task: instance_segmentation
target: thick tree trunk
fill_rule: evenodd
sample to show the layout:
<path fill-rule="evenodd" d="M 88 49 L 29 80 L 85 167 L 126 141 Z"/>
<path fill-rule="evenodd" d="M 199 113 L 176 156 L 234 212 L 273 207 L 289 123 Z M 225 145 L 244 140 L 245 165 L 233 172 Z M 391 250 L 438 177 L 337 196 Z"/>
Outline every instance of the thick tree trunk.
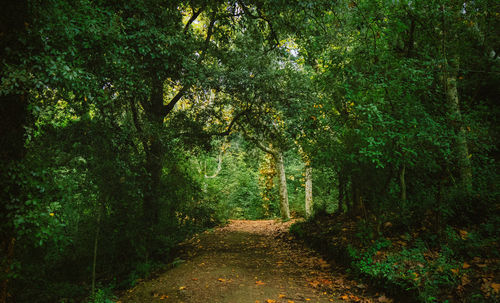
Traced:
<path fill-rule="evenodd" d="M 159 222 L 159 203 L 158 199 L 160 182 L 162 169 L 162 165 L 161 144 L 158 138 L 153 138 L 147 153 L 146 166 L 146 170 L 149 176 L 149 180 L 144 196 L 143 211 L 144 221 L 149 229 L 151 229 Z"/>
<path fill-rule="evenodd" d="M 152 89 L 149 102 L 143 104 L 145 115 L 149 124 L 147 129 L 144 133 L 145 136 L 143 140 L 144 148 L 146 156 L 144 167 L 147 174 L 146 179 L 147 181 L 144 187 L 143 207 L 142 211 L 143 219 L 142 218 L 144 236 L 143 239 L 146 252 L 145 257 L 146 263 L 156 247 L 155 240 L 155 228 L 158 224 L 160 219 L 160 188 L 164 157 L 163 145 L 161 139 L 161 135 L 163 127 L 163 121 L 166 114 L 163 97 L 163 81 L 154 78 L 152 81 Z"/>
<path fill-rule="evenodd" d="M 305 209 L 306 217 L 311 217 L 313 213 L 313 203 L 312 182 L 312 168 L 310 164 L 310 161 L 307 161 L 305 167 Z"/>
<path fill-rule="evenodd" d="M 446 80 L 446 93 L 452 119 L 457 127 L 457 134 L 456 147 L 458 159 L 458 168 L 459 166 L 461 184 L 468 193 L 472 188 L 472 169 L 469 155 L 465 128 L 463 124 L 459 101 L 457 86 L 456 71 L 448 73 Z"/>
<path fill-rule="evenodd" d="M 144 220 L 148 229 L 152 229 L 159 221 L 159 202 L 158 198 L 159 194 L 159 188 L 163 164 L 163 155 L 162 144 L 160 134 L 163 127 L 163 120 L 165 115 L 164 111 L 163 96 L 163 82 L 157 79 L 153 79 L 152 84 L 152 90 L 150 100 L 150 107 L 146 110 L 146 114 L 151 126 L 152 131 L 149 135 L 149 139 L 146 148 L 146 162 L 145 167 L 149 180 L 144 196 L 143 210 Z"/>
<path fill-rule="evenodd" d="M 447 102 L 449 109 L 449 113 L 452 123 L 456 129 L 457 135 L 455 146 L 458 159 L 457 163 L 460 175 L 460 182 L 466 192 L 470 192 L 472 189 L 472 169 L 468 149 L 465 129 L 462 118 L 460 107 L 457 85 L 457 74 L 459 70 L 459 57 L 456 53 L 451 56 L 452 60 L 449 60 L 449 55 L 447 49 L 447 44 L 456 38 L 448 39 L 448 32 L 446 20 L 446 5 L 441 5 L 442 15 L 442 50 L 443 58 L 445 61 L 443 75 L 443 79 Z M 457 12 L 459 8 L 455 7 L 455 11 Z"/>
<path fill-rule="evenodd" d="M 20 199 L 22 188 L 15 180 L 10 173 L 10 169 L 24 159 L 26 150 L 24 145 L 25 141 L 25 126 L 28 115 L 26 94 L 21 93 L 0 96 L 0 205 L 0 268 L 3 278 L 0 282 L 0 303 L 9 302 L 9 278 L 12 265 L 15 259 L 16 234 L 12 220 L 13 214 L 22 207 Z M 10 49 L 14 54 L 26 47 L 19 38 L 26 32 L 26 24 L 31 24 L 28 7 L 28 2 L 24 0 L 4 1 L 0 13 L 0 61 L 15 66 L 21 63 L 17 57 L 9 58 L 6 50 Z"/>
<path fill-rule="evenodd" d="M 285 169 L 282 151 L 277 151 L 274 155 L 275 160 L 276 164 L 276 168 L 278 173 L 279 182 L 280 204 L 280 208 L 281 216 L 283 220 L 290 220 L 290 214 L 288 198 L 287 189 L 287 185 Z"/>

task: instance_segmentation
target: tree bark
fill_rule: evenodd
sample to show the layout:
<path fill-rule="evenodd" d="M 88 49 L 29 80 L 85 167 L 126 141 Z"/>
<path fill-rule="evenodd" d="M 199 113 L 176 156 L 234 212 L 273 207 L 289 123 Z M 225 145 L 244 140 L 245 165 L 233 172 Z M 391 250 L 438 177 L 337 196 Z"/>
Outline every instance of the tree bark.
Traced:
<path fill-rule="evenodd" d="M 362 207 L 362 198 L 359 183 L 355 180 L 356 176 L 352 175 L 354 176 L 351 176 L 352 202 L 352 206 L 350 210 L 350 214 L 353 215 L 358 215 L 361 213 Z"/>
<path fill-rule="evenodd" d="M 313 212 L 313 203 L 312 182 L 312 168 L 310 162 L 311 161 L 306 161 L 305 170 L 305 209 L 306 217 L 308 218 L 312 216 Z"/>
<path fill-rule="evenodd" d="M 406 191 L 405 171 L 405 165 L 403 162 L 403 165 L 400 171 L 400 177 L 401 195 L 401 200 L 402 202 L 406 202 L 407 198 Z"/>
<path fill-rule="evenodd" d="M 7 302 L 7 299 L 9 295 L 8 288 L 8 276 L 10 272 L 14 257 L 14 249 L 16 240 L 13 236 L 10 240 L 5 242 L 2 246 L 2 250 L 5 251 L 6 255 L 6 262 L 5 266 L 4 273 L 7 277 L 1 282 L 0 303 L 4 303 Z"/>
<path fill-rule="evenodd" d="M 468 149 L 465 129 L 462 118 L 457 87 L 457 74 L 459 70 L 459 61 L 460 57 L 456 53 L 451 56 L 452 60 L 450 62 L 446 44 L 454 40 L 456 38 L 449 39 L 445 14 L 446 8 L 444 4 L 441 6 L 442 14 L 442 54 L 445 61 L 443 75 L 443 79 L 446 96 L 452 122 L 457 132 L 457 136 L 455 146 L 458 159 L 457 163 L 460 175 L 460 182 L 466 192 L 470 192 L 472 189 L 472 169 Z M 456 15 L 454 21 L 459 20 L 459 19 Z M 459 11 L 457 7 L 455 7 L 455 11 Z"/>
<path fill-rule="evenodd" d="M 94 297 L 95 293 L 96 275 L 96 267 L 97 259 L 98 243 L 101 225 L 101 218 L 103 210 L 102 211 L 103 206 L 101 202 L 99 206 L 98 205 L 97 224 L 94 242 L 93 256 L 92 271 L 91 292 L 92 297 Z"/>
<path fill-rule="evenodd" d="M 0 96 L 0 205 L 0 269 L 5 277 L 0 283 L 0 303 L 9 302 L 9 277 L 12 265 L 15 259 L 15 252 L 16 234 L 12 220 L 12 214 L 22 207 L 19 198 L 23 192 L 20 185 L 10 174 L 10 168 L 14 167 L 24 159 L 26 150 L 24 145 L 25 141 L 25 126 L 28 116 L 27 99 L 24 92 Z M 6 49 L 10 48 L 14 54 L 24 50 L 26 46 L 21 41 L 20 37 L 26 33 L 26 24 L 32 24 L 29 13 L 28 2 L 24 0 L 17 1 L 4 1 L 0 14 L 0 62 L 15 66 L 21 63 L 18 56 L 9 57 Z"/>
<path fill-rule="evenodd" d="M 288 200 L 286 176 L 283 157 L 282 151 L 278 149 L 274 149 L 266 147 L 263 143 L 249 136 L 245 133 L 246 138 L 255 143 L 258 148 L 267 153 L 272 155 L 275 161 L 279 180 L 280 205 L 280 213 L 283 220 L 289 220 L 290 218 L 289 204 Z"/>
<path fill-rule="evenodd" d="M 287 185 L 285 169 L 282 151 L 276 151 L 273 155 L 275 159 L 278 174 L 279 182 L 280 204 L 280 208 L 281 216 L 283 220 L 290 220 L 290 214 L 288 198 L 287 189 Z"/>
<path fill-rule="evenodd" d="M 338 207 L 336 211 L 338 213 L 343 213 L 344 209 L 343 209 L 345 202 L 345 190 L 346 182 L 345 177 L 343 174 L 342 170 L 341 169 L 338 173 Z"/>
<path fill-rule="evenodd" d="M 457 132 L 456 147 L 458 159 L 458 168 L 459 166 L 461 184 L 468 193 L 472 190 L 472 170 L 467 143 L 465 127 L 464 127 L 459 103 L 459 99 L 457 87 L 456 71 L 452 71 L 447 74 L 446 81 L 446 93 L 452 119 L 457 127 Z"/>
<path fill-rule="evenodd" d="M 145 148 L 146 154 L 146 164 L 145 166 L 149 181 L 148 186 L 145 190 L 144 196 L 143 211 L 144 220 L 147 228 L 151 229 L 158 223 L 159 217 L 159 203 L 158 199 L 160 182 L 163 164 L 163 150 L 160 135 L 163 125 L 164 114 L 163 95 L 163 82 L 157 79 L 153 79 L 152 84 L 152 88 L 149 111 L 146 113 L 152 128 L 147 145 Z"/>
<path fill-rule="evenodd" d="M 153 138 L 146 156 L 146 168 L 149 179 L 148 186 L 144 194 L 143 215 L 148 228 L 151 228 L 158 223 L 159 215 L 158 217 L 159 209 L 158 200 L 160 180 L 161 179 L 162 165 L 161 144 L 157 138 Z"/>

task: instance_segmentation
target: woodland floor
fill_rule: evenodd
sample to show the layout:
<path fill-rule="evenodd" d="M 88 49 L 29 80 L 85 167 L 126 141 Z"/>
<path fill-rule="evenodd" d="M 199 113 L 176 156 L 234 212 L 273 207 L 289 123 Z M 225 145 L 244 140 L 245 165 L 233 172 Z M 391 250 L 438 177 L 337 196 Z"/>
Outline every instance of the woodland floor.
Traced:
<path fill-rule="evenodd" d="M 317 253 L 307 248 L 287 232 L 292 222 L 282 223 L 270 220 L 249 221 L 243 220 L 233 220 L 226 226 L 202 233 L 187 241 L 181 245 L 183 262 L 148 281 L 143 281 L 123 294 L 118 302 L 124 303 L 155 302 L 251 303 L 346 302 L 392 302 L 392 300 L 371 290 L 366 286 L 348 278 L 341 267 L 329 264 Z"/>

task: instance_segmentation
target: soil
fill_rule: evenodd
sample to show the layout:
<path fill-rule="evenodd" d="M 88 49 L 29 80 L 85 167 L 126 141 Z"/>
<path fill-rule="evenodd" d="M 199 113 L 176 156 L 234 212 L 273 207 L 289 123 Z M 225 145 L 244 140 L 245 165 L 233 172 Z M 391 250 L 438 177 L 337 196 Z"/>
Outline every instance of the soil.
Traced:
<path fill-rule="evenodd" d="M 288 232 L 291 221 L 284 223 L 271 220 L 250 221 L 246 220 L 233 220 L 226 226 L 202 233 L 181 244 L 182 251 L 181 256 L 182 261 L 176 262 L 176 266 L 158 275 L 155 279 L 141 282 L 133 288 L 125 292 L 118 302 L 123 303 L 157 302 L 212 303 L 282 303 L 315 302 L 319 303 L 334 302 L 381 302 L 379 298 L 390 300 L 376 293 L 377 300 L 370 294 L 368 287 L 348 278 L 344 271 L 328 263 L 322 257 L 293 238 Z"/>

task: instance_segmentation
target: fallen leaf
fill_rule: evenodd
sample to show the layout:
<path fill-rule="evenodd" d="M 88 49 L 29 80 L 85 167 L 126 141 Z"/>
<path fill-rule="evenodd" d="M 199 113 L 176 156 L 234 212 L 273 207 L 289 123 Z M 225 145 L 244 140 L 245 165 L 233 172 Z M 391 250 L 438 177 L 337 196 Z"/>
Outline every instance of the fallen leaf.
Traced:
<path fill-rule="evenodd" d="M 495 293 L 499 293 L 500 289 L 500 283 L 491 283 L 491 285 L 490 285 L 493 290 Z"/>
<path fill-rule="evenodd" d="M 450 269 L 452 273 L 454 273 L 456 275 L 459 273 L 459 269 L 458 268 L 454 269 L 452 269 L 454 268 Z"/>
<path fill-rule="evenodd" d="M 279 298 L 285 298 L 286 296 L 287 295 L 281 294 L 279 294 Z"/>
<path fill-rule="evenodd" d="M 470 266 L 471 265 L 466 262 L 464 262 L 462 268 L 465 269 L 469 268 Z"/>
<path fill-rule="evenodd" d="M 342 295 L 341 298 L 343 300 L 349 300 L 349 296 L 347 295 Z"/>
<path fill-rule="evenodd" d="M 226 280 L 222 278 L 218 278 L 218 281 L 221 282 L 226 282 Z"/>
<path fill-rule="evenodd" d="M 186 288 L 186 286 L 183 286 L 179 287 L 179 290 L 185 290 Z"/>
<path fill-rule="evenodd" d="M 160 298 L 160 300 L 163 300 L 168 298 L 168 295 L 162 295 Z"/>
<path fill-rule="evenodd" d="M 259 280 L 258 279 L 255 283 L 255 284 L 260 285 L 265 285 L 265 282 L 263 282 Z"/>
<path fill-rule="evenodd" d="M 470 280 L 467 275 L 463 275 L 461 278 L 461 284 L 462 286 L 467 285 L 470 283 Z"/>
<path fill-rule="evenodd" d="M 459 230 L 460 238 L 461 236 L 462 240 L 465 240 L 467 238 L 468 234 L 469 233 L 465 230 Z"/>
<path fill-rule="evenodd" d="M 393 301 L 392 299 L 388 298 L 384 295 L 383 295 L 379 297 L 378 300 L 379 302 L 384 303 L 392 303 Z"/>
<path fill-rule="evenodd" d="M 276 303 L 276 300 L 268 299 L 264 302 L 269 303 Z"/>

